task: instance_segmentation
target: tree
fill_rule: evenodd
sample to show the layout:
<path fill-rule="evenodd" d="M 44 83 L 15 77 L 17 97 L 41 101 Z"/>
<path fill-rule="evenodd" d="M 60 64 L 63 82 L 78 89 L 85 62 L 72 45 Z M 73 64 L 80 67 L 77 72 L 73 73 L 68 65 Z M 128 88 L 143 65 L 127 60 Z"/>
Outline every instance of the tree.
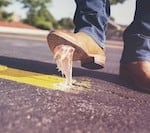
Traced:
<path fill-rule="evenodd" d="M 74 27 L 73 20 L 70 18 L 64 18 L 60 19 L 57 23 L 57 28 L 62 28 L 69 29 L 73 29 Z"/>
<path fill-rule="evenodd" d="M 10 3 L 10 1 L 8 0 L 0 0 L 0 8 L 4 6 L 8 6 Z"/>
<path fill-rule="evenodd" d="M 12 15 L 12 13 L 7 13 L 5 10 L 4 12 L 4 7 L 9 6 L 7 5 L 11 4 L 10 0 L 0 0 L 0 20 L 10 20 Z"/>
<path fill-rule="evenodd" d="M 55 28 L 71 28 L 73 27 L 73 23 L 71 19 L 69 18 L 64 18 L 60 20 L 57 22 L 53 16 L 48 10 L 47 8 L 47 4 L 49 4 L 53 1 L 51 0 L 15 0 L 20 2 L 24 5 L 23 7 L 28 9 L 27 14 L 27 18 L 23 21 L 31 25 L 35 26 L 39 28 L 45 29 L 49 29 L 54 27 Z M 110 0 L 111 5 L 119 3 L 122 3 L 126 0 Z"/>
<path fill-rule="evenodd" d="M 46 29 L 50 29 L 55 22 L 56 24 L 56 21 L 52 15 L 48 10 L 47 8 L 47 4 L 50 4 L 51 2 L 51 0 L 16 0 L 18 1 L 22 3 L 23 3 L 24 6 L 23 7 L 28 9 L 27 14 L 27 18 L 23 21 L 31 25 L 35 26 L 39 28 Z"/>
<path fill-rule="evenodd" d="M 43 6 L 37 11 L 37 15 L 35 17 L 35 23 L 36 21 L 35 26 L 39 28 L 48 30 L 49 29 L 53 27 L 53 26 L 56 22 L 55 18 L 53 16 L 47 9 L 47 8 L 44 7 L 46 6 Z"/>

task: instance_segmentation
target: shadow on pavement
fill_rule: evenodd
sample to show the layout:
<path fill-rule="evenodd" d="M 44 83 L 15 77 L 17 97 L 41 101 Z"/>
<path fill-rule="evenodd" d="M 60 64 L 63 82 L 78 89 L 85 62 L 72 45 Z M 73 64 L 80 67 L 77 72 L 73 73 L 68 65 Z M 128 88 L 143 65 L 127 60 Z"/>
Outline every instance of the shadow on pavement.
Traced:
<path fill-rule="evenodd" d="M 23 59 L 16 58 L 3 56 L 0 56 L 0 65 L 4 65 L 9 67 L 23 70 L 33 72 L 42 73 L 42 74 L 59 75 L 60 77 L 61 73 L 58 72 L 56 68 L 56 65 L 54 64 L 43 62 L 33 60 Z M 146 90 L 140 90 L 120 80 L 118 75 L 114 74 L 107 73 L 98 71 L 92 71 L 84 69 L 78 68 L 73 68 L 73 75 L 76 76 L 80 76 L 89 77 L 102 80 L 113 83 L 117 84 L 121 86 L 128 87 L 126 88 L 142 92 L 143 93 L 149 93 L 150 95 L 150 92 Z"/>

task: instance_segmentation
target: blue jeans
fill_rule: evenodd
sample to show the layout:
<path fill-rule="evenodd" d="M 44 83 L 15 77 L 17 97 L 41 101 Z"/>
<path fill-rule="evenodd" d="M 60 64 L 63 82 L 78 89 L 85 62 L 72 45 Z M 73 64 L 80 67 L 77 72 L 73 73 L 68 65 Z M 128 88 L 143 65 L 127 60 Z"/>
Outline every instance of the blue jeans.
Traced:
<path fill-rule="evenodd" d="M 103 48 L 104 48 L 104 44 L 106 39 L 105 33 L 107 28 L 107 24 L 109 19 L 110 13 L 110 5 L 108 0 L 75 0 L 77 6 L 74 18 L 75 30 L 75 32 L 79 32 L 80 31 L 84 32 L 88 34 Z"/>
<path fill-rule="evenodd" d="M 124 47 L 121 60 L 121 63 L 126 63 L 143 60 L 150 61 L 150 0 L 137 0 L 136 3 L 136 7 L 135 16 L 133 21 L 127 28 L 124 33 L 123 37 L 124 43 Z M 99 45 L 100 47 L 105 48 L 105 43 L 107 26 L 110 14 L 110 7 L 109 0 L 75 0 L 77 6 L 74 18 L 75 30 L 75 32 L 80 32 L 78 31 L 84 32 L 91 36 Z"/>

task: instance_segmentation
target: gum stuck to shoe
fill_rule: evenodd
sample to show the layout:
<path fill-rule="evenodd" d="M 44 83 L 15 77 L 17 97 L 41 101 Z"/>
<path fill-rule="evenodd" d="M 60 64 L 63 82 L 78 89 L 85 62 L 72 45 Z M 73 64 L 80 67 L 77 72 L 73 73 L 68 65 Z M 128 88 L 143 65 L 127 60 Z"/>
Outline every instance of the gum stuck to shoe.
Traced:
<path fill-rule="evenodd" d="M 72 86 L 72 73 L 73 57 L 73 53 L 74 55 L 75 48 L 72 48 L 74 47 L 67 45 L 65 45 L 61 44 L 63 45 L 59 45 L 54 48 L 54 58 L 56 62 L 58 71 L 61 71 L 63 77 L 64 75 L 66 79 L 65 86 L 69 86 L 68 87 Z"/>

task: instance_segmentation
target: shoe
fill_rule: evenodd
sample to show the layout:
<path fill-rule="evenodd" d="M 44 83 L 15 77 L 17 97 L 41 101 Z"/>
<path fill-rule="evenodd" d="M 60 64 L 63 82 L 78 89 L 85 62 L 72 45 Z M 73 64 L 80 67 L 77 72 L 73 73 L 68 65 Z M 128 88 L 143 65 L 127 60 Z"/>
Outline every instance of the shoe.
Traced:
<path fill-rule="evenodd" d="M 150 62 L 146 61 L 136 61 L 138 62 L 134 62 L 126 64 L 127 65 L 121 64 L 120 67 L 120 78 L 124 79 L 132 83 L 136 86 L 141 89 L 150 89 Z"/>
<path fill-rule="evenodd" d="M 75 50 L 73 58 L 74 61 L 79 60 L 81 61 L 81 66 L 90 69 L 99 69 L 104 67 L 106 57 L 105 54 L 104 50 L 88 35 L 86 33 L 80 32 L 76 33 L 72 33 L 65 31 L 56 30 L 51 32 L 50 32 L 48 36 L 47 37 L 48 44 L 50 48 L 50 49 L 54 54 L 54 50 L 56 46 L 61 45 L 67 45 L 71 46 L 75 48 Z"/>

